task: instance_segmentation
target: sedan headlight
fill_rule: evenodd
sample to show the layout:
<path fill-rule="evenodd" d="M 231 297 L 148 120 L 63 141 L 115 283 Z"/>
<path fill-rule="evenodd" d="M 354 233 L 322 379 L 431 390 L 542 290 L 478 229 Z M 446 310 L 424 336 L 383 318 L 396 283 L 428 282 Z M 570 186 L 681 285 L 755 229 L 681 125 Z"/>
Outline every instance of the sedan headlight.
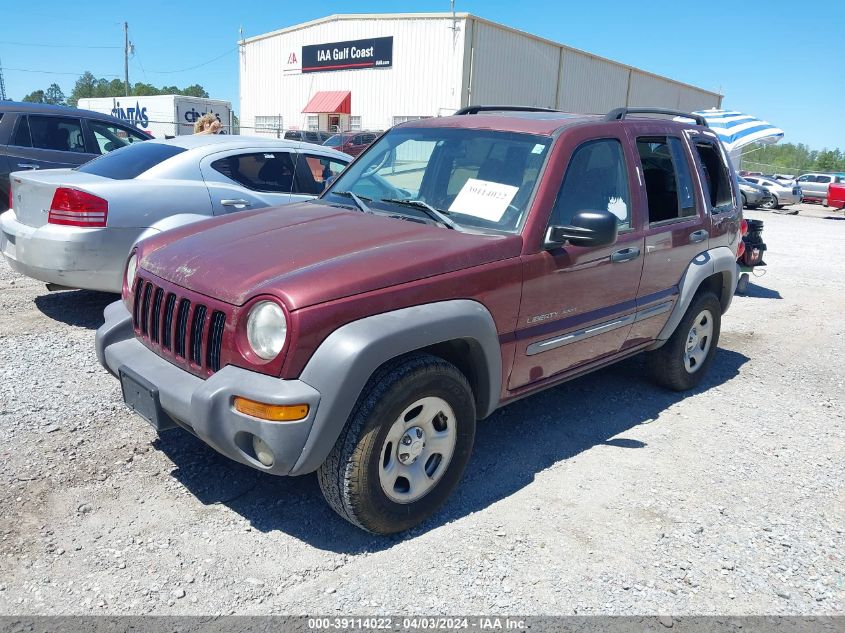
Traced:
<path fill-rule="evenodd" d="M 127 286 L 131 291 L 133 287 L 136 275 L 137 269 L 137 256 L 134 252 L 130 257 L 127 263 L 126 270 L 126 282 Z"/>
<path fill-rule="evenodd" d="M 250 346 L 257 356 L 266 360 L 270 360 L 276 357 L 281 351 L 286 340 L 287 324 L 283 310 L 277 303 L 270 301 L 260 301 L 254 305 L 249 314 L 247 322 L 247 338 Z"/>

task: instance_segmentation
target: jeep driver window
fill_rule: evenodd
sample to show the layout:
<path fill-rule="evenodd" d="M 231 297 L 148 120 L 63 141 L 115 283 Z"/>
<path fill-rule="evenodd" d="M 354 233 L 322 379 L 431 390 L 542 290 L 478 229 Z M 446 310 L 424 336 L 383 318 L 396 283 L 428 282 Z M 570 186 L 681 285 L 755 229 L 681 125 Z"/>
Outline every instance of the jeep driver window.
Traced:
<path fill-rule="evenodd" d="M 642 137 L 637 139 L 637 147 L 643 171 L 643 176 L 648 202 L 648 218 L 650 224 L 690 217 L 696 215 L 695 197 L 687 158 L 680 139 L 672 137 Z"/>
<path fill-rule="evenodd" d="M 709 201 L 714 213 L 725 211 L 733 207 L 733 197 L 727 168 L 722 158 L 722 154 L 715 145 L 710 142 L 697 141 L 695 145 L 701 164 L 704 177 L 706 190 L 709 194 Z"/>
<path fill-rule="evenodd" d="M 603 139 L 586 143 L 577 148 L 570 159 L 562 185 L 555 202 L 550 221 L 550 225 L 568 225 L 576 212 L 586 210 L 608 210 L 618 218 L 619 231 L 630 227 L 630 198 L 625 160 L 621 143 L 614 139 Z"/>
<path fill-rule="evenodd" d="M 257 153 L 235 155 L 220 159 L 211 163 L 212 168 L 234 181 L 252 190 L 273 193 L 288 193 L 292 190 L 294 174 L 294 166 L 292 156 L 287 152 L 263 152 Z"/>

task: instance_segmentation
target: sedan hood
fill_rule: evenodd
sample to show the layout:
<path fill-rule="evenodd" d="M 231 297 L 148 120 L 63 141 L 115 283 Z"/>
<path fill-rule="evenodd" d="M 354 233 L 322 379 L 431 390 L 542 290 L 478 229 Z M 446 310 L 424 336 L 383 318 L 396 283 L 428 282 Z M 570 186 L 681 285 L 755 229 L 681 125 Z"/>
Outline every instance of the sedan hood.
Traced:
<path fill-rule="evenodd" d="M 234 305 L 240 305 L 258 294 L 276 294 L 290 310 L 520 255 L 521 242 L 520 236 L 476 235 L 384 216 L 366 214 L 323 203 L 301 203 L 203 221 L 164 234 L 143 242 L 140 267 L 173 283 Z"/>

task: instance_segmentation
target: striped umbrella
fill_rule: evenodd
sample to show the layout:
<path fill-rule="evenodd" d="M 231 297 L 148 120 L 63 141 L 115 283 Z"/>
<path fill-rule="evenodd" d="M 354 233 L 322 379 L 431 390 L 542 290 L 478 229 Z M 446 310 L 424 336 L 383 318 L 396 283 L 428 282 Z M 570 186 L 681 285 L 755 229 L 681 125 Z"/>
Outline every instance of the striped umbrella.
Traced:
<path fill-rule="evenodd" d="M 760 143 L 771 144 L 776 143 L 784 137 L 784 131 L 767 122 L 746 114 L 736 111 L 713 109 L 694 112 L 705 118 L 709 126 L 719 137 L 729 152 L 734 153 L 734 151 L 752 143 Z"/>

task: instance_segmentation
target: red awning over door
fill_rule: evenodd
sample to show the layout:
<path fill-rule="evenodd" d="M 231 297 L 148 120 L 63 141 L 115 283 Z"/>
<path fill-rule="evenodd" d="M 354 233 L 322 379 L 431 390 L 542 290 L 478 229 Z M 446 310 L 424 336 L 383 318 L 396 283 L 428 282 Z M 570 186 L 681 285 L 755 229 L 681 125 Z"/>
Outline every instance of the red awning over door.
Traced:
<path fill-rule="evenodd" d="M 310 100 L 302 111 L 304 113 L 351 114 L 351 91 L 318 91 Z"/>

